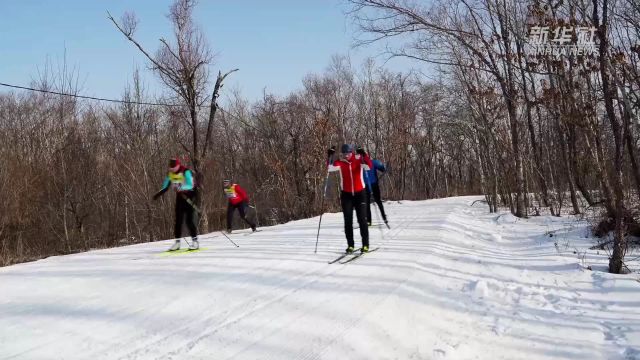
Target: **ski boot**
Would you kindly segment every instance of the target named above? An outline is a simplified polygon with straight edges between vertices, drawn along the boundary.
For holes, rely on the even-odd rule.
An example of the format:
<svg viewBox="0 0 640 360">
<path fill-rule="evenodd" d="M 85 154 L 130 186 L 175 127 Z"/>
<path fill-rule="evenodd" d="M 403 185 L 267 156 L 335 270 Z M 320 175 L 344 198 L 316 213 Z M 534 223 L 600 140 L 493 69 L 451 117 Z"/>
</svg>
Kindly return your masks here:
<svg viewBox="0 0 640 360">
<path fill-rule="evenodd" d="M 347 254 L 352 254 L 354 252 L 354 248 L 350 246 L 345 250 L 346 255 Z"/>
<path fill-rule="evenodd" d="M 173 245 L 172 245 L 168 251 L 176 251 L 180 249 L 180 245 L 181 245 L 179 238 L 177 241 L 176 239 Z"/>
<path fill-rule="evenodd" d="M 197 237 L 193 238 L 192 237 L 192 242 L 189 247 L 189 250 L 198 250 L 199 248 L 199 243 Z"/>
<path fill-rule="evenodd" d="M 364 253 L 370 252 L 369 251 L 369 246 L 363 246 L 361 252 Z"/>
</svg>

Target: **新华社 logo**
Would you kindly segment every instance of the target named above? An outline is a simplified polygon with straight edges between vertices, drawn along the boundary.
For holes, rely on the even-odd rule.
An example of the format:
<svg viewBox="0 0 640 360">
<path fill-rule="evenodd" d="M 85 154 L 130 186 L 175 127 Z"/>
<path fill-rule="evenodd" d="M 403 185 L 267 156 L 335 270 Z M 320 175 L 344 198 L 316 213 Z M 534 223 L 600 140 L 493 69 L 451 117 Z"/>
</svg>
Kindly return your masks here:
<svg viewBox="0 0 640 360">
<path fill-rule="evenodd" d="M 595 34 L 597 31 L 595 27 L 578 26 L 559 26 L 555 27 L 547 26 L 531 26 L 527 40 L 527 46 L 524 51 L 529 55 L 561 56 L 576 55 L 595 55 L 596 51 Z"/>
</svg>

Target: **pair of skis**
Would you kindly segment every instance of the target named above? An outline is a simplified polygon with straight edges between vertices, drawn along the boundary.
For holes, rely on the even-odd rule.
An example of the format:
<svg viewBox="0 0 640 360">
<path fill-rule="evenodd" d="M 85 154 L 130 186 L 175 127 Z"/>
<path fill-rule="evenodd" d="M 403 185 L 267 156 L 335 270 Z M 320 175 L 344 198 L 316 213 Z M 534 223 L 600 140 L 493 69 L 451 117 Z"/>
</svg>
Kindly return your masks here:
<svg viewBox="0 0 640 360">
<path fill-rule="evenodd" d="M 328 264 L 333 264 L 337 262 L 341 264 L 345 264 L 354 261 L 359 258 L 365 254 L 373 252 L 379 249 L 379 247 L 378 247 L 371 249 L 367 252 L 363 252 L 361 248 L 357 249 L 352 253 L 345 253 L 333 260 L 328 262 Z"/>
<path fill-rule="evenodd" d="M 167 250 L 162 253 L 168 255 L 172 253 L 177 254 L 183 254 L 189 252 L 196 252 L 202 250 L 202 248 L 193 249 L 189 248 L 187 249 L 171 250 Z M 240 246 L 232 240 L 227 234 L 221 231 L 220 232 L 221 234 L 235 246 L 238 247 Z M 243 233 L 244 236 L 250 235 L 256 232 L 259 232 L 263 230 L 255 229 L 257 230 L 254 230 L 250 233 Z"/>
<path fill-rule="evenodd" d="M 190 253 L 200 252 L 201 251 L 209 249 L 205 247 L 201 247 L 197 249 L 188 249 L 190 248 L 175 250 L 167 250 L 160 253 L 159 254 L 159 255 L 164 257 L 169 256 L 182 255 Z"/>
</svg>

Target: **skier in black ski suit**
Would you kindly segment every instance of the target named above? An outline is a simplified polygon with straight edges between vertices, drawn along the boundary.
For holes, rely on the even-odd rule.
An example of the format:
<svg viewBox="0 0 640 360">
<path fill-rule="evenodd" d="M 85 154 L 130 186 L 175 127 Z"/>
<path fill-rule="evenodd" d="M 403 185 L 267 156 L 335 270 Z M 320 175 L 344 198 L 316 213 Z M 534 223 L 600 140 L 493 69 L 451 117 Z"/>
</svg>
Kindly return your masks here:
<svg viewBox="0 0 640 360">
<path fill-rule="evenodd" d="M 181 164 L 178 158 L 172 158 L 169 162 L 169 169 L 168 174 L 163 182 L 162 189 L 153 196 L 153 200 L 157 200 L 161 196 L 168 190 L 172 185 L 176 191 L 175 218 L 174 235 L 176 239 L 174 245 L 168 250 L 173 251 L 180 249 L 180 241 L 182 230 L 183 221 L 186 217 L 186 224 L 192 238 L 192 242 L 189 247 L 190 250 L 195 250 L 199 248 L 198 235 L 198 231 L 195 220 L 195 214 L 196 210 L 195 206 L 196 192 L 194 175 L 192 171 Z"/>
<path fill-rule="evenodd" d="M 379 171 L 385 173 L 386 169 L 385 165 L 378 159 L 372 159 L 372 169 L 364 171 L 366 189 L 367 191 L 367 221 L 370 227 L 372 224 L 372 218 L 371 207 L 372 199 L 377 204 L 383 220 L 385 224 L 388 224 L 387 215 L 386 215 L 381 197 L 381 193 L 377 173 Z M 358 147 L 358 151 L 364 152 L 364 149 Z"/>
</svg>

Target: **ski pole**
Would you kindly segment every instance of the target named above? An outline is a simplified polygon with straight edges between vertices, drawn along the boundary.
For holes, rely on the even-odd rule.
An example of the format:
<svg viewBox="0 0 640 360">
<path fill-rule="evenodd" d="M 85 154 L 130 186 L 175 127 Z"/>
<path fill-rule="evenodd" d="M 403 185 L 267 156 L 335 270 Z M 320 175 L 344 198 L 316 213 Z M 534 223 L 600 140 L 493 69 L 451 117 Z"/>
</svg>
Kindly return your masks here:
<svg viewBox="0 0 640 360">
<path fill-rule="evenodd" d="M 237 247 L 239 247 L 239 245 L 238 245 L 232 240 L 222 231 L 220 231 L 221 234 L 228 239 L 231 243 Z"/>
<path fill-rule="evenodd" d="M 375 196 L 373 193 L 371 183 L 368 174 L 365 172 L 363 176 L 365 177 L 367 184 L 367 190 L 369 194 L 369 199 L 372 200 L 375 205 L 376 213 L 379 222 L 380 218 L 381 220 L 381 215 L 380 215 Z M 381 228 L 379 228 L 380 232 L 384 240 L 384 233 L 383 233 Z M 371 206 L 371 201 L 369 201 L 367 205 L 368 205 L 370 209 Z M 376 171 L 374 166 L 374 169 L 370 169 L 370 171 Z"/>
<path fill-rule="evenodd" d="M 200 216 L 201 212 L 198 208 L 193 202 L 193 201 L 186 196 L 182 193 L 179 193 L 182 198 L 190 205 L 192 206 L 192 207 Z M 185 238 L 182 239 L 187 243 L 187 244 L 191 249 L 192 245 L 192 244 Z"/>
<path fill-rule="evenodd" d="M 318 226 L 317 235 L 314 253 L 317 253 L 317 249 L 319 240 L 319 236 L 322 218 L 324 211 L 324 202 L 328 185 L 329 175 L 329 171 L 327 171 L 327 175 L 325 180 L 325 184 L 321 203 L 321 213 Z"/>
<path fill-rule="evenodd" d="M 330 173 L 328 168 L 324 186 L 321 203 L 321 213 L 318 226 L 317 235 L 314 253 L 317 253 L 317 249 L 319 240 L 319 236 L 321 224 L 322 217 L 324 212 L 324 201 L 325 199 L 328 186 L 329 179 Z M 332 163 L 332 156 L 330 156 L 328 160 L 328 162 L 327 166 Z M 334 149 L 333 146 L 332 149 Z"/>
<path fill-rule="evenodd" d="M 381 220 L 382 218 L 380 210 L 375 198 L 372 193 L 372 195 L 371 197 L 374 201 L 375 207 L 378 220 Z M 381 232 L 383 239 L 384 237 L 384 232 L 382 232 L 382 228 L 380 226 L 379 229 Z M 388 224 L 385 221 L 385 225 L 389 228 Z"/>
<path fill-rule="evenodd" d="M 191 205 L 194 210 L 199 214 L 202 214 L 202 211 L 197 207 L 193 201 L 183 194 L 181 192 L 180 194 L 185 201 L 190 205 Z"/>
</svg>

